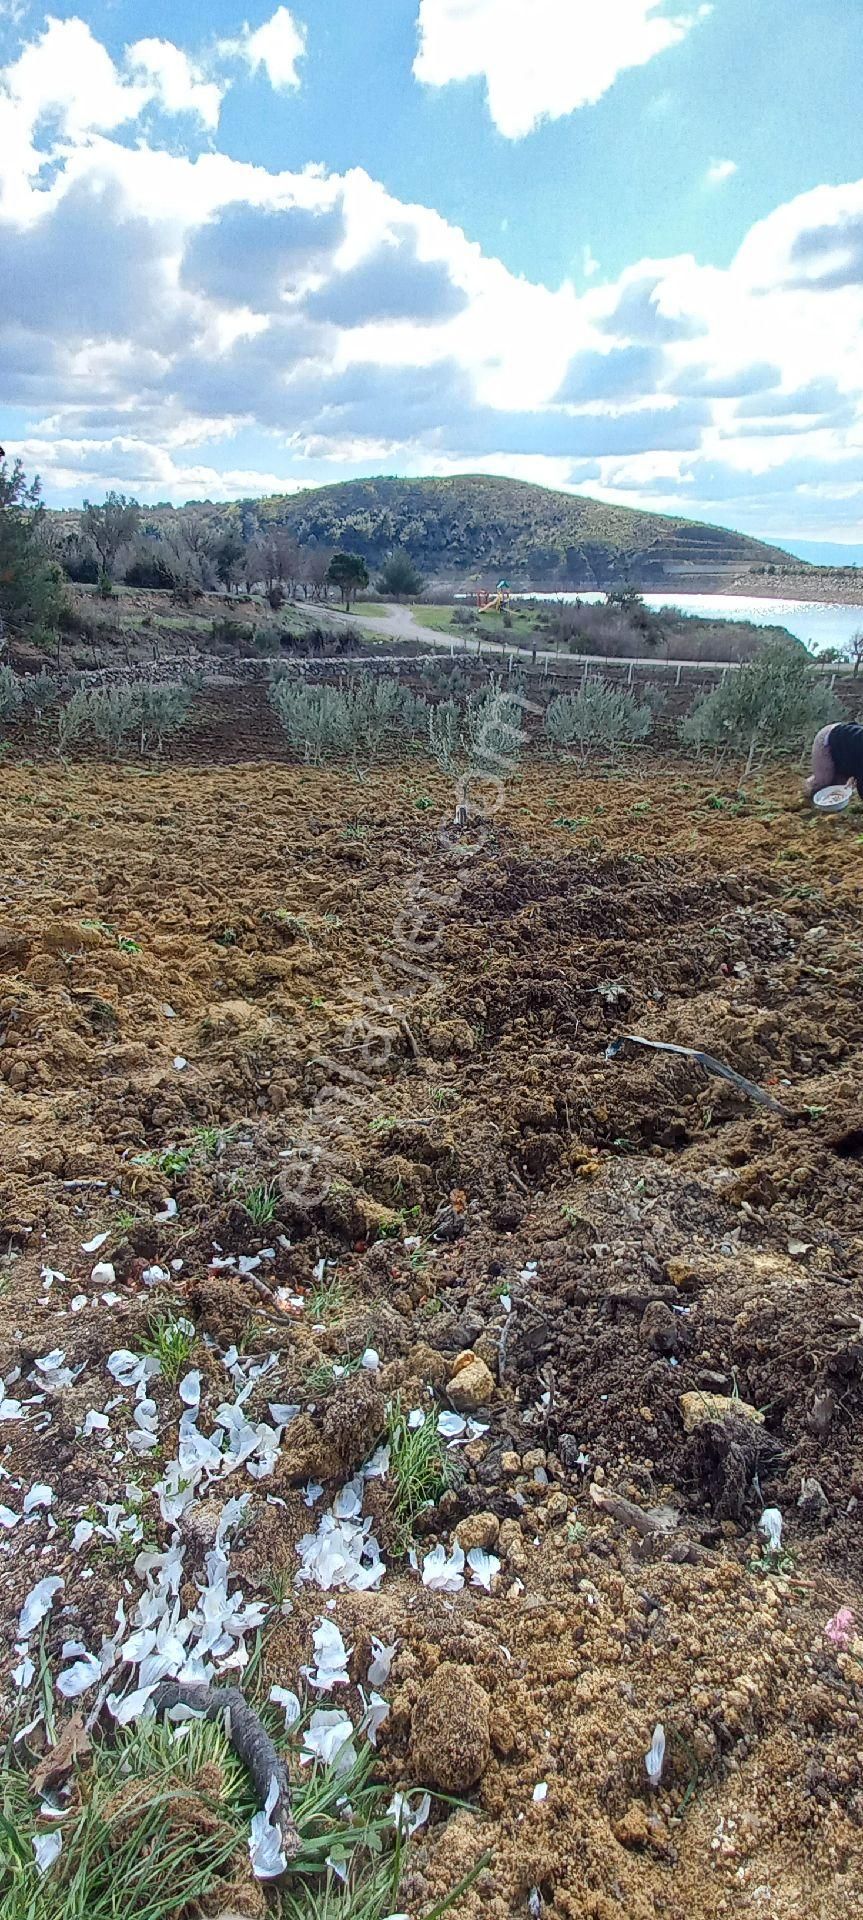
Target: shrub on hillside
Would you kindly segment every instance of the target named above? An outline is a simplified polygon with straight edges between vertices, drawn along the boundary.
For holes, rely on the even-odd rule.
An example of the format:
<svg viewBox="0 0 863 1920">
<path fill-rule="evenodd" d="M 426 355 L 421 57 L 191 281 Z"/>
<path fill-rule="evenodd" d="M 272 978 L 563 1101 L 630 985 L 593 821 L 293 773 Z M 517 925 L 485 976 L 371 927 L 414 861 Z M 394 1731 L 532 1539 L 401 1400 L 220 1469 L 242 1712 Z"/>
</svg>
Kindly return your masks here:
<svg viewBox="0 0 863 1920">
<path fill-rule="evenodd" d="M 492 773 L 517 770 L 525 737 L 523 726 L 523 702 L 517 694 L 502 689 L 499 683 L 494 683 L 487 693 L 469 696 L 465 708 L 465 734 L 468 751 L 473 765 L 482 771 Z"/>
<path fill-rule="evenodd" d="M 0 670 L 0 720 L 14 718 L 20 713 L 24 703 L 23 681 L 8 665 L 1 665 Z"/>
<path fill-rule="evenodd" d="M 377 679 L 360 677 L 346 689 L 299 684 L 284 677 L 273 678 L 270 693 L 271 702 L 292 748 L 311 764 L 348 756 L 356 764 L 381 758 L 390 747 L 408 750 L 426 731 L 427 704 L 393 679 Z"/>
<path fill-rule="evenodd" d="M 463 738 L 460 708 L 454 699 L 448 698 L 428 707 L 427 723 L 430 752 L 443 772 L 448 775 L 455 772 L 463 742 Z"/>
<path fill-rule="evenodd" d="M 186 687 L 144 683 L 110 688 L 78 688 L 60 712 L 58 722 L 58 742 L 61 754 L 77 743 L 103 748 L 112 757 L 120 757 L 124 747 L 135 741 L 141 754 L 161 750 L 165 738 L 181 726 L 190 705 L 190 694 Z"/>
<path fill-rule="evenodd" d="M 779 643 L 766 646 L 754 660 L 728 674 L 721 684 L 704 697 L 680 725 L 681 739 L 699 752 L 706 747 L 746 754 L 744 776 L 750 772 L 757 758 L 800 751 L 818 728 L 839 713 L 836 702 L 804 654 Z"/>
<path fill-rule="evenodd" d="M 546 736 L 553 747 L 574 752 L 585 762 L 592 750 L 601 750 L 613 756 L 622 748 L 647 739 L 652 729 L 652 711 L 647 701 L 640 703 L 630 694 L 611 687 L 599 678 L 586 679 L 577 693 L 553 698 L 546 711 L 544 723 Z"/>
<path fill-rule="evenodd" d="M 211 633 L 214 644 L 231 648 L 248 647 L 252 634 L 251 626 L 245 621 L 234 618 L 228 615 L 214 617 L 211 628 Z"/>
</svg>

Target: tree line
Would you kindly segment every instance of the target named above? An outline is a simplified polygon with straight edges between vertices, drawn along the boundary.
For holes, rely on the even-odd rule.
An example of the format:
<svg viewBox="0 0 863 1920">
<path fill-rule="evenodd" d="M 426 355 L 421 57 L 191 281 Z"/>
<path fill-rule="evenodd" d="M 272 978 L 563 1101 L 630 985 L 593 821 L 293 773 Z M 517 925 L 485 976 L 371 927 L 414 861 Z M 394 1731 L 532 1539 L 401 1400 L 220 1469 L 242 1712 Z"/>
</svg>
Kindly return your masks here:
<svg viewBox="0 0 863 1920">
<path fill-rule="evenodd" d="M 171 590 L 180 599 L 191 600 L 209 591 L 264 591 L 275 610 L 287 599 L 325 600 L 334 589 L 346 608 L 371 584 L 368 569 L 362 555 L 318 545 L 301 545 L 287 527 L 273 525 L 246 538 L 238 524 L 220 525 L 191 510 L 166 528 L 149 523 L 138 502 L 112 490 L 101 504 L 85 501 L 77 531 L 56 535 L 56 555 L 68 578 L 96 584 L 108 595 L 118 580 L 133 587 Z M 394 598 L 414 597 L 422 590 L 423 580 L 407 553 L 398 549 L 389 556 L 374 584 L 379 593 Z"/>
</svg>

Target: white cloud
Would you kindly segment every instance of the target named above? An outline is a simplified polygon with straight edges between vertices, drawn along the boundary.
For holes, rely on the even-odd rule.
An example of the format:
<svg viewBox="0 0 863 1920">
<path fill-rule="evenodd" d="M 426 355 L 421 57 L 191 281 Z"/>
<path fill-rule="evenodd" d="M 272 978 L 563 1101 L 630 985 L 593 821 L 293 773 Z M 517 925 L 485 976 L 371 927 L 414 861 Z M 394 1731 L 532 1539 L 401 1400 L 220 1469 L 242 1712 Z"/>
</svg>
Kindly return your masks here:
<svg viewBox="0 0 863 1920">
<path fill-rule="evenodd" d="M 666 0 L 420 0 L 418 19 L 419 45 L 413 69 L 417 79 L 435 87 L 480 77 L 485 79 L 489 112 L 500 133 L 515 140 L 531 132 L 541 120 L 559 118 L 600 100 L 623 71 L 646 64 L 661 52 L 679 43 L 710 6 L 680 4 L 667 11 Z"/>
<path fill-rule="evenodd" d="M 245 29 L 241 41 L 236 45 L 254 73 L 263 66 L 273 88 L 277 90 L 297 89 L 301 84 L 297 66 L 306 49 L 306 29 L 285 6 L 279 6 L 269 20 L 256 30 Z"/>
<path fill-rule="evenodd" d="M 48 16 L 44 29 L 0 75 L 0 205 L 7 213 L 26 213 L 27 181 L 35 174 L 41 157 L 34 143 L 37 135 L 50 128 L 77 147 L 139 119 L 150 105 L 170 115 L 190 113 L 208 130 L 217 127 L 224 84 L 206 80 L 197 65 L 173 43 L 155 39 L 142 40 L 126 50 L 123 68 L 117 65 L 84 20 L 77 17 L 61 20 Z"/>
<path fill-rule="evenodd" d="M 707 168 L 706 180 L 709 185 L 718 185 L 722 184 L 734 176 L 738 170 L 738 163 L 731 159 L 714 159 Z"/>
<path fill-rule="evenodd" d="M 168 113 L 177 114 L 187 112 L 195 114 L 205 128 L 214 129 L 218 126 L 221 103 L 225 89 L 224 85 L 208 80 L 187 54 L 168 41 L 148 37 L 127 48 L 127 63 L 133 76 L 152 89 L 152 97 Z"/>
<path fill-rule="evenodd" d="M 693 255 L 633 261 L 612 281 L 589 255 L 578 283 L 552 289 L 514 274 L 429 206 L 402 203 L 360 168 L 336 176 L 317 166 L 277 173 L 217 150 L 175 152 L 161 114 L 190 112 L 212 137 L 221 83 L 169 41 L 139 42 L 116 64 L 82 21 L 53 21 L 0 75 L 0 156 L 0 248 L 4 273 L 0 344 L 6 402 L 24 409 L 23 453 L 56 495 L 117 485 L 145 497 L 224 496 L 300 485 L 304 473 L 498 471 L 759 527 L 804 532 L 827 534 L 851 523 L 863 451 L 863 182 L 819 188 L 777 208 L 751 230 L 727 268 L 706 267 Z"/>
</svg>

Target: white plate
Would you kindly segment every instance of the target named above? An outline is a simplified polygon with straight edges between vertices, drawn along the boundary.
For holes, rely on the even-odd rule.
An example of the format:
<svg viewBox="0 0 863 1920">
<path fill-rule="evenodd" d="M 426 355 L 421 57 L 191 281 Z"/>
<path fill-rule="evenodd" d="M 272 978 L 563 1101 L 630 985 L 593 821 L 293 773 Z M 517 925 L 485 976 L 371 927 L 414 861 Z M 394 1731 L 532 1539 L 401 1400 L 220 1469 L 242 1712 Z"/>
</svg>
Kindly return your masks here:
<svg viewBox="0 0 863 1920">
<path fill-rule="evenodd" d="M 820 810 L 830 812 L 836 812 L 843 811 L 850 804 L 853 797 L 853 788 L 850 784 L 827 786 L 818 791 L 813 798 L 813 805 Z"/>
</svg>

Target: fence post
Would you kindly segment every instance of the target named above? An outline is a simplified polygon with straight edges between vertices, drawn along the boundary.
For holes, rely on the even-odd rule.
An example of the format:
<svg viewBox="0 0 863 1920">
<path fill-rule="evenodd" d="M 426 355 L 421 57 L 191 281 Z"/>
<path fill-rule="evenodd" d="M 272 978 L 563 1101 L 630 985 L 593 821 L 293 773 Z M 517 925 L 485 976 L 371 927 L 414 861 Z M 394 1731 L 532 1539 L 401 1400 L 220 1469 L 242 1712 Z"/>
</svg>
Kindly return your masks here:
<svg viewBox="0 0 863 1920">
<path fill-rule="evenodd" d="M 678 662 L 675 682 L 675 686 L 679 687 L 681 681 L 682 663 Z"/>
<path fill-rule="evenodd" d="M 627 684 L 631 687 L 633 679 L 633 672 L 634 664 L 633 660 L 630 659 L 627 680 Z"/>
</svg>

